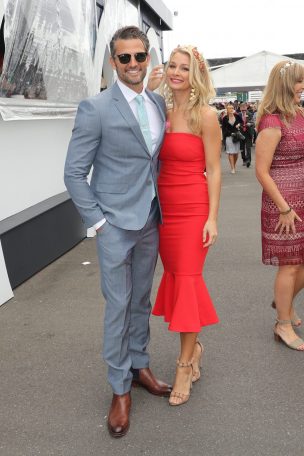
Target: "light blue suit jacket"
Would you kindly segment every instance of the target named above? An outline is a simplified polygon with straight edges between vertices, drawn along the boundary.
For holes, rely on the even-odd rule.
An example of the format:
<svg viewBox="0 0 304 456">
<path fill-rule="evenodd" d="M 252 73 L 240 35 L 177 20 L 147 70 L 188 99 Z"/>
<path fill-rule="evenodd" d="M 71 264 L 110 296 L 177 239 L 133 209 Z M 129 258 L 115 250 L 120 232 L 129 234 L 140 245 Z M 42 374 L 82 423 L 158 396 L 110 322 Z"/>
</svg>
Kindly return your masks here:
<svg viewBox="0 0 304 456">
<path fill-rule="evenodd" d="M 157 94 L 147 91 L 148 95 L 156 105 L 162 120 L 161 133 L 152 157 L 149 152 L 137 120 L 116 82 L 112 87 L 95 96 L 82 101 L 79 106 L 68 150 L 65 166 L 64 180 L 69 193 L 81 216 L 86 226 L 90 227 L 105 217 L 112 224 L 121 228 L 129 230 L 140 230 L 145 224 L 149 214 L 153 185 L 158 199 L 157 186 L 157 179 L 158 157 L 165 130 L 165 104 L 163 98 Z M 93 169 L 90 184 L 87 178 L 93 165 Z"/>
</svg>

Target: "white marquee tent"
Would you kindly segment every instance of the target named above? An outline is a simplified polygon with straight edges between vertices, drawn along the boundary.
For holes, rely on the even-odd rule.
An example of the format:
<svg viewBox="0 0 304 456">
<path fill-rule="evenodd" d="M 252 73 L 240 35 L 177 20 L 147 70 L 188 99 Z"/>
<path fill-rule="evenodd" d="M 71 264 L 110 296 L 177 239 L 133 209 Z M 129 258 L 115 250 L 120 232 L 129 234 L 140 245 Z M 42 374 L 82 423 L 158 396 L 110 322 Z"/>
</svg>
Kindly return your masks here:
<svg viewBox="0 0 304 456">
<path fill-rule="evenodd" d="M 296 60 L 291 58 L 266 51 L 262 51 L 221 67 L 212 71 L 212 77 L 214 85 L 218 92 L 243 92 L 259 90 L 263 90 L 267 82 L 269 74 L 274 65 L 278 62 L 286 59 L 304 64 L 304 60 Z"/>
</svg>

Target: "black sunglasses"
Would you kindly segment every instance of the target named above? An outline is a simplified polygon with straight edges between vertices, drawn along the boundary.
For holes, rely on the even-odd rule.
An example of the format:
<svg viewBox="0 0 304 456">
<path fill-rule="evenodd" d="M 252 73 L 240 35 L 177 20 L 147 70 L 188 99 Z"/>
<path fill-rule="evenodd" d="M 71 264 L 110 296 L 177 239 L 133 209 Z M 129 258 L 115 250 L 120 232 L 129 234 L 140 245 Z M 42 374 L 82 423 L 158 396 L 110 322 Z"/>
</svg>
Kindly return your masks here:
<svg viewBox="0 0 304 456">
<path fill-rule="evenodd" d="M 116 56 L 121 64 L 126 64 L 130 63 L 132 55 L 134 56 L 135 60 L 139 63 L 145 62 L 147 58 L 148 53 L 146 52 L 137 52 L 139 53 L 132 54 L 124 53 L 126 54 L 121 54 Z"/>
</svg>

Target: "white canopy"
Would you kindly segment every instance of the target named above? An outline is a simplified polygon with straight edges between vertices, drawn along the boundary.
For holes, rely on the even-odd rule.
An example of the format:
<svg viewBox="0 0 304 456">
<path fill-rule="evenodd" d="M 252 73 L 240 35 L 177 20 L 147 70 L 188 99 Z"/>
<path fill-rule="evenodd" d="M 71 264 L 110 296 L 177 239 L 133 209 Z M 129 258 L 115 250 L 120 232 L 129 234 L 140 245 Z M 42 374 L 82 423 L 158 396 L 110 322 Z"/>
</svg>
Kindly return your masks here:
<svg viewBox="0 0 304 456">
<path fill-rule="evenodd" d="M 235 62 L 226 65 L 211 72 L 215 88 L 223 92 L 236 92 L 262 90 L 265 86 L 267 82 L 269 74 L 274 65 L 278 62 L 286 59 L 304 64 L 304 60 L 298 60 L 266 51 L 262 51 L 247 57 L 243 58 Z"/>
</svg>

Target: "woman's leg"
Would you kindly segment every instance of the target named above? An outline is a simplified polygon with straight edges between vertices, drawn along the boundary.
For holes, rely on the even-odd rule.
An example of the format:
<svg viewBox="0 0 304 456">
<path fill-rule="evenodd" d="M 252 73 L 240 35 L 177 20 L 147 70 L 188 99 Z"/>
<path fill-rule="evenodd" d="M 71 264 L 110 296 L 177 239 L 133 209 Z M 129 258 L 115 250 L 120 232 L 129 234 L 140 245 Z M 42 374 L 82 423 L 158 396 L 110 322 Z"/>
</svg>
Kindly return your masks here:
<svg viewBox="0 0 304 456">
<path fill-rule="evenodd" d="M 236 167 L 236 163 L 238 159 L 238 153 L 234 154 L 233 153 L 234 165 L 234 169 Z"/>
<path fill-rule="evenodd" d="M 231 171 L 234 171 L 235 170 L 234 155 L 232 154 L 228 154 L 229 163 L 231 168 Z"/>
<path fill-rule="evenodd" d="M 293 299 L 304 287 L 304 266 L 302 265 L 300 265 L 296 278 L 296 279 L 294 287 L 294 292 Z"/>
<path fill-rule="evenodd" d="M 174 382 L 173 389 L 169 402 L 176 405 L 186 401 L 178 396 L 174 396 L 174 393 L 178 393 L 186 397 L 190 394 L 190 392 L 192 381 L 192 366 L 184 367 L 177 365 L 175 378 Z M 186 365 L 192 363 L 193 354 L 197 338 L 197 333 L 187 333 L 185 332 L 180 334 L 181 347 L 180 354 L 178 361 L 180 365 L 182 364 Z"/>
<path fill-rule="evenodd" d="M 274 290 L 276 307 L 278 320 L 291 320 L 292 305 L 297 277 L 301 266 L 299 265 L 293 266 L 287 265 L 285 266 L 280 266 L 277 273 L 274 286 Z M 291 324 L 276 325 L 276 333 L 283 338 L 283 340 L 290 344 L 296 339 L 298 338 Z"/>
<path fill-rule="evenodd" d="M 192 364 L 193 370 L 193 374 L 192 381 L 193 383 L 200 379 L 201 374 L 200 370 L 201 366 L 202 358 L 204 352 L 204 348 L 202 344 L 199 339 L 199 335 L 198 333 L 194 349 L 193 356 L 193 360 Z"/>
<path fill-rule="evenodd" d="M 294 289 L 293 300 L 297 295 L 304 287 L 304 266 L 300 265 L 296 278 Z M 294 309 L 294 304 L 292 304 L 291 312 L 290 314 L 290 318 L 295 326 L 300 326 L 301 324 L 301 319 L 296 313 Z M 276 305 L 275 301 L 274 300 L 272 305 L 275 309 Z"/>
<path fill-rule="evenodd" d="M 297 274 L 294 289 L 294 291 L 293 300 L 297 295 L 304 287 L 304 266 L 302 265 L 301 265 Z M 294 303 L 292 306 L 291 314 L 291 318 L 296 326 L 302 325 L 301 324 L 302 320 L 301 319 L 296 313 L 294 309 Z"/>
</svg>

